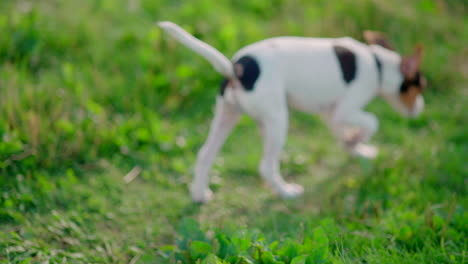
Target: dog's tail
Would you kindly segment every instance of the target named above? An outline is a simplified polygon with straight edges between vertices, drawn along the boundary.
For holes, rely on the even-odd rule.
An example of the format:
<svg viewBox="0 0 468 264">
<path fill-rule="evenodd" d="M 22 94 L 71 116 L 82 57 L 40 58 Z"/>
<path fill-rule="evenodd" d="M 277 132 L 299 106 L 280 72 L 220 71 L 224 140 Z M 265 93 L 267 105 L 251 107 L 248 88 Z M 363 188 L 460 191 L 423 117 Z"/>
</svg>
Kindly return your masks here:
<svg viewBox="0 0 468 264">
<path fill-rule="evenodd" d="M 199 54 L 209 61 L 219 73 L 228 78 L 235 78 L 233 66 L 230 60 L 217 50 L 213 47 L 204 42 L 201 41 L 194 37 L 177 25 L 171 22 L 167 21 L 157 22 L 157 25 L 187 47 Z"/>
</svg>

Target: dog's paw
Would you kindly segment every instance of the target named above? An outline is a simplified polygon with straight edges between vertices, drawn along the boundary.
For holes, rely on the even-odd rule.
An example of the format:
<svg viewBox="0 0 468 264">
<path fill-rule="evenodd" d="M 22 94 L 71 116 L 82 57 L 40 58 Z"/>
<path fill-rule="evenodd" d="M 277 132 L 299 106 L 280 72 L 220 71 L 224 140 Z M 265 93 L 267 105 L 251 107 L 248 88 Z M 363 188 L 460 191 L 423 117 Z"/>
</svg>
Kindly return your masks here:
<svg viewBox="0 0 468 264">
<path fill-rule="evenodd" d="M 191 196 L 193 201 L 197 203 L 205 203 L 210 201 L 213 197 L 213 193 L 209 188 L 200 190 L 198 190 L 195 188 L 191 187 L 190 190 Z"/>
<path fill-rule="evenodd" d="M 369 159 L 374 159 L 377 157 L 378 153 L 378 148 L 372 145 L 365 144 L 361 143 L 360 143 L 356 145 L 355 145 L 352 150 L 352 153 L 357 156 Z"/>
<path fill-rule="evenodd" d="M 282 185 L 280 190 L 279 191 L 280 196 L 283 198 L 294 198 L 299 196 L 303 194 L 304 190 L 304 189 L 301 185 L 293 183 L 288 183 L 283 185 Z"/>
</svg>

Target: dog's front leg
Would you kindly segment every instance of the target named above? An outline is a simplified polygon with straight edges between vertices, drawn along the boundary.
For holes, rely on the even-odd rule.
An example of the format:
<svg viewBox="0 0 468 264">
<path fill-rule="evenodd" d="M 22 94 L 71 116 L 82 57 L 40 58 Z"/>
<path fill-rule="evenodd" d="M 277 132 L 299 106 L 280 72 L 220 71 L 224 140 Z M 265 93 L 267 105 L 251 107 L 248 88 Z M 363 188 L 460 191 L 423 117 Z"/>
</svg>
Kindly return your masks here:
<svg viewBox="0 0 468 264">
<path fill-rule="evenodd" d="M 211 124 L 209 135 L 205 143 L 198 153 L 195 168 L 194 178 L 190 188 L 192 199 L 196 202 L 208 202 L 212 197 L 212 192 L 209 187 L 209 172 L 212 166 L 214 160 L 227 137 L 239 119 L 240 114 L 234 106 L 226 102 L 223 98 L 219 97 L 216 105 L 215 116 Z"/>
<path fill-rule="evenodd" d="M 331 125 L 335 135 L 339 138 L 344 146 L 351 154 L 368 158 L 375 158 L 377 155 L 377 148 L 371 145 L 365 144 L 378 129 L 378 119 L 373 114 L 359 110 L 355 110 L 355 111 L 336 113 L 331 120 Z"/>
</svg>

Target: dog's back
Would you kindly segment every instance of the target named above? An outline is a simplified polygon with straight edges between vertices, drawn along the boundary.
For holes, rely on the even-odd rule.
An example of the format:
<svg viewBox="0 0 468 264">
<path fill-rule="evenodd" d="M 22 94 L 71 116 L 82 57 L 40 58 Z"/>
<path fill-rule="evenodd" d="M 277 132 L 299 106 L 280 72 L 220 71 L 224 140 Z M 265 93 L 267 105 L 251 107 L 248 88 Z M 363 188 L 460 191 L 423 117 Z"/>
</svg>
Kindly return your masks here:
<svg viewBox="0 0 468 264">
<path fill-rule="evenodd" d="M 245 47 L 237 52 L 233 58 L 234 63 L 248 56 L 253 58 L 258 63 L 261 70 L 259 81 L 263 78 L 269 79 L 274 75 L 275 79 L 283 84 L 290 105 L 298 109 L 308 112 L 322 112 L 344 95 L 350 87 L 357 86 L 373 89 L 376 87 L 377 71 L 374 58 L 368 46 L 348 37 L 335 39 L 329 38 L 283 37 L 277 37 L 258 42 Z M 266 93 L 269 91 L 256 91 L 260 93 Z M 262 89 L 269 89 L 267 86 Z"/>
</svg>

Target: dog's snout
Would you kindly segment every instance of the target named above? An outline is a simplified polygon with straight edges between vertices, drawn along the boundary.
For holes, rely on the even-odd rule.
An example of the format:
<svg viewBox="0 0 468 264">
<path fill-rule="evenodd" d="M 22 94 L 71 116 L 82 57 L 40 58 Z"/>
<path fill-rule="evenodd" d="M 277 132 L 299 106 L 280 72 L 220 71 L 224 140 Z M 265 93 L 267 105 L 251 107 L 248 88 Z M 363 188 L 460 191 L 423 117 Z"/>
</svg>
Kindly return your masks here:
<svg viewBox="0 0 468 264">
<path fill-rule="evenodd" d="M 413 108 L 410 113 L 410 117 L 415 117 L 419 116 L 422 112 L 424 108 L 425 104 L 423 97 L 420 95 L 418 95 L 415 101 Z"/>
</svg>

